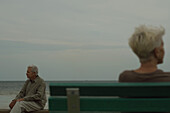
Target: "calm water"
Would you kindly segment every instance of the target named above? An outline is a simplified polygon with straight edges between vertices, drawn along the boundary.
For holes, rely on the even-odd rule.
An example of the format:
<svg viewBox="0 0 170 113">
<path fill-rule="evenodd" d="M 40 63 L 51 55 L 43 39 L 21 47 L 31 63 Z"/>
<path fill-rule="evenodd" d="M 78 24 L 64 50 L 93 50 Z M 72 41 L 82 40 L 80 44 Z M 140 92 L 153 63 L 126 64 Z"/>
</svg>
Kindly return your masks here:
<svg viewBox="0 0 170 113">
<path fill-rule="evenodd" d="M 25 81 L 0 81 L 0 95 L 10 95 L 17 94 L 21 89 L 24 84 Z M 49 93 L 49 87 L 48 86 L 49 82 L 50 81 L 46 82 L 46 87 L 47 85 L 46 92 Z"/>
</svg>

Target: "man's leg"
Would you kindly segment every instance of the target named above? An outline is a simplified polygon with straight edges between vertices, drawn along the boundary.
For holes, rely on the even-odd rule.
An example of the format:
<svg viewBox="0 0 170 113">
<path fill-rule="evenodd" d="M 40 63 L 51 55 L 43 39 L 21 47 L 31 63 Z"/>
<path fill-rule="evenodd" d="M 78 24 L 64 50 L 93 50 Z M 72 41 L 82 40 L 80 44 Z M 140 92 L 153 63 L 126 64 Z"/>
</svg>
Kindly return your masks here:
<svg viewBox="0 0 170 113">
<path fill-rule="evenodd" d="M 22 109 L 23 108 L 26 109 L 24 110 L 28 112 L 40 110 L 42 109 L 42 107 L 33 101 L 20 101 L 20 105 Z"/>
<path fill-rule="evenodd" d="M 13 108 L 10 113 L 22 113 L 24 111 L 30 112 L 33 111 L 41 110 L 43 108 L 34 102 L 30 101 L 19 101 L 21 102 L 17 102 Z"/>
<path fill-rule="evenodd" d="M 20 106 L 19 102 L 16 102 L 16 103 L 10 112 L 11 113 L 21 113 L 22 111 L 21 107 Z"/>
</svg>

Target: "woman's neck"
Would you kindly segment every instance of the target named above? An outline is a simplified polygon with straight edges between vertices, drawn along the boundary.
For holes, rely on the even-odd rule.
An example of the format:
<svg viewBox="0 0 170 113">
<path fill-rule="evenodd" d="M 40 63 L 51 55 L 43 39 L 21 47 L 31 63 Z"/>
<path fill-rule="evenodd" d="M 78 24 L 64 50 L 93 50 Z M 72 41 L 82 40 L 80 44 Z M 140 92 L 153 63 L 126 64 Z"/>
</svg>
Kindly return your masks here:
<svg viewBox="0 0 170 113">
<path fill-rule="evenodd" d="M 141 64 L 140 68 L 136 69 L 135 72 L 142 73 L 148 73 L 155 72 L 158 68 L 157 67 L 157 63 L 152 61 L 148 62 L 142 63 Z"/>
</svg>

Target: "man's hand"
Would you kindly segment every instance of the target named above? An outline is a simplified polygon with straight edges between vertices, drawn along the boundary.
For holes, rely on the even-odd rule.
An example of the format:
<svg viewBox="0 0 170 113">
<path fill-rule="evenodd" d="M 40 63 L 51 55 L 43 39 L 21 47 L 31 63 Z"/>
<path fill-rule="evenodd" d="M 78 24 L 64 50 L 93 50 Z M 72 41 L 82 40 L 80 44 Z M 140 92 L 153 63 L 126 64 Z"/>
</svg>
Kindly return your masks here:
<svg viewBox="0 0 170 113">
<path fill-rule="evenodd" d="M 10 104 L 9 105 L 10 108 L 12 109 L 14 106 L 16 102 L 16 100 L 12 100 Z"/>
<path fill-rule="evenodd" d="M 17 99 L 17 102 L 22 101 L 24 101 L 24 98 L 20 98 L 22 99 Z"/>
</svg>

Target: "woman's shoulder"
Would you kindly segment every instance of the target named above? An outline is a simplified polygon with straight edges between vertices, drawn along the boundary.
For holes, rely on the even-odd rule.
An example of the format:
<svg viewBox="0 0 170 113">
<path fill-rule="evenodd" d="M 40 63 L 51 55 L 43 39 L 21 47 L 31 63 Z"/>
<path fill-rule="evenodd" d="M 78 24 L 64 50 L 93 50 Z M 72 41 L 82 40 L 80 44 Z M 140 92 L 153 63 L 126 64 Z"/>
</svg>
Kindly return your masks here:
<svg viewBox="0 0 170 113">
<path fill-rule="evenodd" d="M 132 77 L 129 76 L 133 75 L 134 71 L 132 70 L 126 70 L 122 72 L 121 72 L 119 76 L 119 82 L 123 82 L 123 81 L 128 79 Z"/>
<path fill-rule="evenodd" d="M 159 69 L 153 72 L 147 73 L 140 73 L 136 72 L 133 70 L 126 70 L 121 73 L 120 72 L 119 78 L 119 82 L 155 82 L 156 80 L 156 82 L 160 81 L 158 82 L 163 81 L 170 81 L 170 72 L 164 72 L 163 70 Z"/>
<path fill-rule="evenodd" d="M 135 71 L 133 70 L 124 70 L 124 71 L 120 73 L 120 75 L 124 75 L 131 74 Z"/>
</svg>

